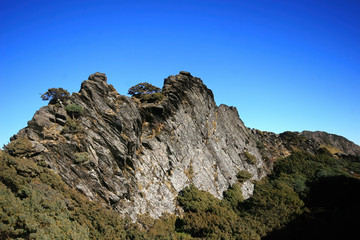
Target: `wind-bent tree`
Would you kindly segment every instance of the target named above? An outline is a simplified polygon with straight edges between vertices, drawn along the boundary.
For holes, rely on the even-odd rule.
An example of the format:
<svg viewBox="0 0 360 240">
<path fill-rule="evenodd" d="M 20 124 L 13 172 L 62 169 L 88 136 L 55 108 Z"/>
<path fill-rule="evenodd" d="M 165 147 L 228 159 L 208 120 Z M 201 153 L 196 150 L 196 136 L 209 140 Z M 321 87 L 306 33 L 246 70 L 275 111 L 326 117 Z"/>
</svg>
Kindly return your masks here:
<svg viewBox="0 0 360 240">
<path fill-rule="evenodd" d="M 142 82 L 144 83 L 140 83 L 132 87 L 128 90 L 128 94 L 136 98 L 140 98 L 142 95 L 149 94 L 157 93 L 161 92 L 161 89 L 146 82 Z"/>
<path fill-rule="evenodd" d="M 48 91 L 41 95 L 41 99 L 45 101 L 46 101 L 50 100 L 49 104 L 55 104 L 58 102 L 61 104 L 66 100 L 68 99 L 70 95 L 68 91 L 62 88 L 49 88 Z"/>
</svg>

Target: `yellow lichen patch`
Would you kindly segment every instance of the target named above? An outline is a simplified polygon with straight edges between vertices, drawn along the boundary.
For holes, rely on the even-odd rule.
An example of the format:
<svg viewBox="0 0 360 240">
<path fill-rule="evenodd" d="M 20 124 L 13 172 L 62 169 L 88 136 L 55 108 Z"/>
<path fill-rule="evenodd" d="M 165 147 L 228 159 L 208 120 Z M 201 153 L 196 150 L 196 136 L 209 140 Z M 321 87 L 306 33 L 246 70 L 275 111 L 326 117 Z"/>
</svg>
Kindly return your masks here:
<svg viewBox="0 0 360 240">
<path fill-rule="evenodd" d="M 155 135 L 157 136 L 162 133 L 161 132 L 161 131 L 164 126 L 164 123 L 156 123 L 155 125 L 155 129 L 152 130 L 155 130 Z"/>
<path fill-rule="evenodd" d="M 142 191 L 143 189 L 143 188 L 142 184 L 138 182 L 137 185 L 139 190 Z"/>
<path fill-rule="evenodd" d="M 170 182 L 166 181 L 164 181 L 164 183 L 173 194 L 176 194 L 177 193 L 175 189 Z"/>
<path fill-rule="evenodd" d="M 105 114 L 108 115 L 116 115 L 114 111 L 110 109 L 110 110 L 105 111 Z"/>
<path fill-rule="evenodd" d="M 190 164 L 188 168 L 184 169 L 184 173 L 188 178 L 189 179 L 191 180 L 194 176 L 194 172 L 192 164 L 193 163 L 193 159 L 191 159 L 190 162 Z"/>
<path fill-rule="evenodd" d="M 322 145 L 320 146 L 326 149 L 332 154 L 334 155 L 338 153 L 343 153 L 341 150 L 333 146 L 329 145 Z"/>
<path fill-rule="evenodd" d="M 216 121 L 212 121 L 213 127 L 213 134 L 215 134 L 217 125 L 217 122 Z"/>
<path fill-rule="evenodd" d="M 119 135 L 122 137 L 127 141 L 130 141 L 130 138 L 123 132 Z"/>
</svg>

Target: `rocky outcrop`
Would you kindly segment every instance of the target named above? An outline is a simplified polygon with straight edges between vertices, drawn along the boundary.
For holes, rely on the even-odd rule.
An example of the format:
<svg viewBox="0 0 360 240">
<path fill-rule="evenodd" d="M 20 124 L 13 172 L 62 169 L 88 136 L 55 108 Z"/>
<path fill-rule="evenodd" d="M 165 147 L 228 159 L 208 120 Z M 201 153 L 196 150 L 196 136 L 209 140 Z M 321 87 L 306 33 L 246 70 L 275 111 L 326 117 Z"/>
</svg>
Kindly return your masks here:
<svg viewBox="0 0 360 240">
<path fill-rule="evenodd" d="M 288 131 L 280 134 L 276 134 L 271 132 L 262 131 L 255 129 L 251 129 L 251 133 L 256 140 L 258 148 L 264 157 L 272 162 L 279 158 L 289 156 L 294 151 L 300 150 L 309 152 L 314 154 L 319 152 L 319 149 L 324 148 L 332 154 L 340 156 L 347 159 L 358 159 L 360 156 L 360 146 L 359 146 L 345 138 L 337 135 L 319 131 L 312 132 L 308 131 L 298 132 L 290 132 Z"/>
<path fill-rule="evenodd" d="M 160 102 L 152 103 L 143 103 L 135 99 L 120 95 L 107 81 L 105 74 L 95 73 L 82 83 L 79 93 L 73 93 L 66 105 L 75 105 L 82 108 L 82 114 L 77 116 L 69 113 L 69 109 L 61 105 L 48 105 L 37 111 L 27 127 L 21 130 L 13 139 L 27 138 L 31 141 L 33 148 L 32 158 L 39 163 L 47 165 L 62 177 L 68 185 L 80 191 L 90 199 L 102 202 L 120 213 L 136 219 L 139 214 L 148 214 L 153 217 L 158 217 L 165 213 L 178 213 L 182 210 L 177 206 L 176 197 L 181 190 L 190 184 L 209 192 L 218 198 L 222 198 L 222 192 L 237 181 L 236 175 L 241 169 L 251 173 L 252 178 L 241 185 L 244 198 L 251 197 L 253 190 L 253 180 L 259 180 L 271 170 L 273 159 L 290 154 L 294 145 L 291 141 L 298 141 L 296 146 L 308 151 L 314 151 L 321 144 L 315 145 L 316 140 L 310 140 L 297 134 L 298 140 L 291 140 L 289 133 L 279 135 L 246 128 L 239 117 L 236 108 L 215 104 L 213 93 L 203 83 L 201 79 L 194 77 L 188 72 L 183 71 L 176 75 L 166 78 L 161 92 L 164 96 Z"/>
<path fill-rule="evenodd" d="M 311 132 L 309 131 L 304 131 L 299 134 L 307 138 L 307 139 L 311 139 L 316 142 L 321 146 L 326 147 L 328 147 L 336 153 L 343 154 L 347 155 L 360 156 L 360 146 L 359 146 L 345 138 L 341 136 L 320 131 Z"/>
</svg>

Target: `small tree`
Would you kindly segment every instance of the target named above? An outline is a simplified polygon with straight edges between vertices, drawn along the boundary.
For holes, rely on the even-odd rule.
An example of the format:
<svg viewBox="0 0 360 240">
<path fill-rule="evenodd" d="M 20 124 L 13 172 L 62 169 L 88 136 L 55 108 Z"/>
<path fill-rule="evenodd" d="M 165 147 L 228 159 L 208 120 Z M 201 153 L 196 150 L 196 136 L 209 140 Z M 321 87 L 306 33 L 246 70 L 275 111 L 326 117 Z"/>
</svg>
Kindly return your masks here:
<svg viewBox="0 0 360 240">
<path fill-rule="evenodd" d="M 41 95 L 41 99 L 45 101 L 50 100 L 49 104 L 55 104 L 59 101 L 61 105 L 62 103 L 62 102 L 69 98 L 70 95 L 68 91 L 62 88 L 49 88 L 48 91 Z"/>
<path fill-rule="evenodd" d="M 65 109 L 70 116 L 71 114 L 71 118 L 78 117 L 83 113 L 84 109 L 83 110 L 82 106 L 74 104 L 71 104 L 67 106 L 66 105 Z"/>
<path fill-rule="evenodd" d="M 252 174 L 244 170 L 240 170 L 237 174 L 236 176 L 239 182 L 242 183 L 250 179 L 251 179 L 252 175 Z"/>
<path fill-rule="evenodd" d="M 146 94 L 150 94 L 157 93 L 161 92 L 161 89 L 148 83 L 144 82 L 142 83 L 140 83 L 132 87 L 128 90 L 128 94 L 136 98 L 140 98 L 142 95 Z"/>
</svg>

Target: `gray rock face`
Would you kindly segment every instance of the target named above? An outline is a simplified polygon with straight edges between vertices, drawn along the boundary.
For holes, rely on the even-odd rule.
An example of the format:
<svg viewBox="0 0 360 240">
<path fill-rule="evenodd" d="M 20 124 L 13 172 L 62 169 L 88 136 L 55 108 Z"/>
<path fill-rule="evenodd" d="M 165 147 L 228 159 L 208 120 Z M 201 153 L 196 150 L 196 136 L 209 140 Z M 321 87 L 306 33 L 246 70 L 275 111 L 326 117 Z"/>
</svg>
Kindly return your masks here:
<svg viewBox="0 0 360 240">
<path fill-rule="evenodd" d="M 223 105 L 217 106 L 212 93 L 199 78 L 193 77 L 190 73 L 182 71 L 179 75 L 171 76 L 165 79 L 162 91 L 165 97 L 160 103 L 142 103 L 126 96 L 122 96 L 108 83 L 105 74 L 97 73 L 90 75 L 89 79 L 83 82 L 79 93 L 73 93 L 69 103 L 81 106 L 84 110 L 81 116 L 76 118 L 69 115 L 62 106 L 48 105 L 37 111 L 27 127 L 21 130 L 14 138 L 28 136 L 36 152 L 33 156 L 34 160 L 44 162 L 62 177 L 66 183 L 84 194 L 90 199 L 100 201 L 122 214 L 127 215 L 134 219 L 140 214 L 148 214 L 153 217 L 158 217 L 165 213 L 179 213 L 180 209 L 177 205 L 176 196 L 182 189 L 191 184 L 220 198 L 226 189 L 237 181 L 236 174 L 242 169 L 252 174 L 252 178 L 242 185 L 243 196 L 247 198 L 252 195 L 253 187 L 252 180 L 259 180 L 271 170 L 271 161 L 263 160 L 288 155 L 291 150 L 287 144 L 286 135 L 282 136 L 248 129 L 240 119 L 236 108 Z M 305 149 L 311 149 L 311 142 L 300 142 Z"/>
</svg>

